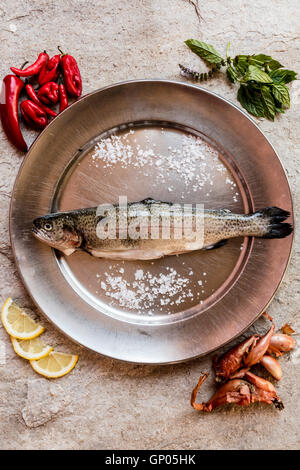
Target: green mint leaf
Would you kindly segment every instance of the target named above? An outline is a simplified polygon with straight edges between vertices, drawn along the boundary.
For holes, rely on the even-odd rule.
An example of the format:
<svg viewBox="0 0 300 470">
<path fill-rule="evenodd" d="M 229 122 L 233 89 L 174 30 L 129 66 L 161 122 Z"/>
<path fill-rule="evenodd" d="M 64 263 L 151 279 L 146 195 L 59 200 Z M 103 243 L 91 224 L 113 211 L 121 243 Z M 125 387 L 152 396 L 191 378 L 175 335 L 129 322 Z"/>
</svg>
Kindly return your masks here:
<svg viewBox="0 0 300 470">
<path fill-rule="evenodd" d="M 251 90 L 247 85 L 241 85 L 238 91 L 237 97 L 242 106 L 251 114 L 257 117 L 265 117 L 265 108 L 262 103 L 261 94 L 256 92 L 255 90 Z"/>
<path fill-rule="evenodd" d="M 272 91 L 272 93 L 276 100 L 283 105 L 289 108 L 290 106 L 290 99 L 289 90 L 286 85 L 282 84 L 273 84 L 271 89 Z"/>
<path fill-rule="evenodd" d="M 257 60 L 255 61 L 259 61 L 263 64 L 264 63 L 271 62 L 269 61 L 273 60 L 271 56 L 264 54 L 256 54 L 251 56 L 250 55 L 250 59 Z"/>
<path fill-rule="evenodd" d="M 242 75 L 244 75 L 247 71 L 249 66 L 248 61 L 248 56 L 244 55 L 237 55 L 233 60 L 233 64 L 238 72 Z"/>
<path fill-rule="evenodd" d="M 275 110 L 276 112 L 284 114 L 285 112 L 282 108 L 275 106 Z"/>
<path fill-rule="evenodd" d="M 279 68 L 283 66 L 279 62 L 275 60 L 270 56 L 263 54 L 259 54 L 255 55 L 239 55 L 234 58 L 233 63 L 236 68 L 240 74 L 244 75 L 247 71 L 250 65 L 255 66 L 260 69 L 264 66 L 268 68 L 271 71 Z"/>
<path fill-rule="evenodd" d="M 220 54 L 216 51 L 214 47 L 201 41 L 191 39 L 185 41 L 185 43 L 190 49 L 204 60 L 209 63 L 214 64 L 221 64 L 223 60 Z"/>
<path fill-rule="evenodd" d="M 263 105 L 265 110 L 265 114 L 270 120 L 274 121 L 275 115 L 275 103 L 269 88 L 266 86 L 262 86 L 261 91 L 261 96 Z"/>
<path fill-rule="evenodd" d="M 274 59 L 271 60 L 271 61 L 267 63 L 268 68 L 272 70 L 276 70 L 284 66 L 280 64 L 281 63 Z"/>
<path fill-rule="evenodd" d="M 296 80 L 297 74 L 298 73 L 291 70 L 285 69 L 281 69 L 279 70 L 272 70 L 269 74 L 269 75 L 272 79 L 274 83 L 280 83 L 285 84 L 290 82 L 294 80 Z"/>
<path fill-rule="evenodd" d="M 244 81 L 248 82 L 249 81 L 255 81 L 261 83 L 270 83 L 273 81 L 272 80 L 268 74 L 263 71 L 259 68 L 253 65 L 249 65 L 248 71 L 247 72 L 244 78 Z"/>
<path fill-rule="evenodd" d="M 266 63 L 270 62 L 273 59 L 271 58 L 273 57 L 262 54 L 257 54 L 259 55 L 254 55 L 250 56 L 248 61 L 250 65 L 255 65 L 259 67 L 263 66 Z"/>
<path fill-rule="evenodd" d="M 228 66 L 226 70 L 226 73 L 227 77 L 231 83 L 235 83 L 235 81 L 236 81 L 238 77 L 233 67 L 232 66 Z"/>
<path fill-rule="evenodd" d="M 274 59 L 270 56 L 263 54 L 256 54 L 258 55 L 254 55 L 250 56 L 248 61 L 250 65 L 256 65 L 257 67 L 261 67 L 264 65 L 266 65 L 272 70 L 282 67 L 282 65 L 278 61 Z"/>
</svg>

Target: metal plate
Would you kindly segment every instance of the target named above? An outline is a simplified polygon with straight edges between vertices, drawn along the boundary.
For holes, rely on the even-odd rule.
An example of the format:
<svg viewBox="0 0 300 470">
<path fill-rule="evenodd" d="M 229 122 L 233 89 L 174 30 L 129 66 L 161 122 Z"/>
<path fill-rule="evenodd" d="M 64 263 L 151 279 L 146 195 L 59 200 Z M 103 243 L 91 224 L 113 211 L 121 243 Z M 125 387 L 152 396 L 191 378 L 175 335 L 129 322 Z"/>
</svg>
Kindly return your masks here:
<svg viewBox="0 0 300 470">
<path fill-rule="evenodd" d="M 287 266 L 292 244 L 292 236 L 282 240 L 246 239 L 231 240 L 221 249 L 169 257 L 153 261 L 126 262 L 97 259 L 80 252 L 65 257 L 39 242 L 31 234 L 32 219 L 48 212 L 94 206 L 106 202 L 118 202 L 119 195 L 126 196 L 130 202 L 150 197 L 173 202 L 204 203 L 206 208 L 227 208 L 237 212 L 251 212 L 259 208 L 275 205 L 292 212 L 292 201 L 286 176 L 275 151 L 263 134 L 248 116 L 226 100 L 197 86 L 162 80 L 138 80 L 110 86 L 86 96 L 59 115 L 37 138 L 24 161 L 16 181 L 12 198 L 10 220 L 11 241 L 19 271 L 32 298 L 49 319 L 72 339 L 97 352 L 118 359 L 140 363 L 166 363 L 182 361 L 208 353 L 226 343 L 246 329 L 265 309 L 278 287 Z M 94 146 L 99 143 L 97 155 Z"/>
</svg>

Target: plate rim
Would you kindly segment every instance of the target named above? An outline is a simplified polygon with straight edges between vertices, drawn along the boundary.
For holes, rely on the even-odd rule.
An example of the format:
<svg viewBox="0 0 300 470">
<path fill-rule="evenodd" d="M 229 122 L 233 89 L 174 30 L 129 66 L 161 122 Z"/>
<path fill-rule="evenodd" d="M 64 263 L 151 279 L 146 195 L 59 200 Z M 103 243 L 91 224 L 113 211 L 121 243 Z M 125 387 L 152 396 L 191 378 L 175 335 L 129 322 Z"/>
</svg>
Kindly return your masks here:
<svg viewBox="0 0 300 470">
<path fill-rule="evenodd" d="M 46 128 L 36 137 L 30 146 L 19 168 L 13 185 L 9 210 L 9 232 L 11 245 L 15 263 L 17 267 L 18 273 L 27 292 L 33 302 L 52 325 L 73 341 L 89 350 L 106 357 L 126 363 L 154 365 L 163 365 L 180 363 L 189 361 L 210 354 L 214 351 L 223 347 L 243 334 L 263 313 L 269 306 L 281 285 L 284 278 L 292 256 L 295 239 L 293 232 L 288 257 L 281 278 L 270 299 L 257 315 L 244 329 L 221 344 L 197 355 L 193 355 L 179 360 L 169 361 L 164 362 L 160 361 L 153 362 L 149 361 L 138 361 L 125 359 L 115 356 L 100 352 L 84 344 L 67 333 L 54 322 L 41 308 L 35 299 L 23 275 L 18 262 L 12 237 L 12 216 L 14 197 L 13 198 L 23 168 L 29 157 L 30 151 L 37 145 L 39 141 L 57 119 L 71 108 L 90 96 L 97 94 L 110 89 L 129 84 L 142 83 L 164 83 L 199 90 L 224 102 L 245 116 L 268 143 L 278 160 L 286 180 L 291 209 L 291 215 L 294 216 L 294 202 L 286 170 L 278 153 L 274 146 L 265 134 L 250 115 L 237 105 L 228 99 L 215 92 L 198 85 L 177 80 L 150 78 L 144 79 L 133 79 L 122 81 L 107 85 L 82 96 L 50 122 Z M 295 218 L 293 217 L 294 228 L 295 226 Z"/>
</svg>

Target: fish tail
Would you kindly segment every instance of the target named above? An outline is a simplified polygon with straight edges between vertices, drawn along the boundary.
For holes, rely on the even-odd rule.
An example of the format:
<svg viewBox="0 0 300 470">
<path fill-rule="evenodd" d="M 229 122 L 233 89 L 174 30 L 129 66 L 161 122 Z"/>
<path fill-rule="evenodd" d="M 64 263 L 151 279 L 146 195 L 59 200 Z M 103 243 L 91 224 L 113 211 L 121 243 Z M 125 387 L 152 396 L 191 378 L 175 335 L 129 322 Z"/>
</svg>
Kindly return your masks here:
<svg viewBox="0 0 300 470">
<path fill-rule="evenodd" d="M 283 238 L 289 235 L 293 232 L 293 226 L 289 223 L 281 223 L 285 220 L 290 216 L 289 212 L 277 207 L 270 207 L 259 210 L 252 215 L 262 219 L 264 223 L 264 229 L 263 233 L 259 236 L 262 238 Z"/>
</svg>

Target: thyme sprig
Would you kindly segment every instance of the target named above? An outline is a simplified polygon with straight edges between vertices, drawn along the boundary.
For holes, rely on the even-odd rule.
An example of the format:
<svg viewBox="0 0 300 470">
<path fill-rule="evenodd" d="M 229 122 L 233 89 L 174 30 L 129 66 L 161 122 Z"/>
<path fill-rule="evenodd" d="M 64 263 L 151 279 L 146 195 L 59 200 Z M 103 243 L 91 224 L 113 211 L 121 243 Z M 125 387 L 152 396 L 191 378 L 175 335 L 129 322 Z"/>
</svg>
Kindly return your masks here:
<svg viewBox="0 0 300 470">
<path fill-rule="evenodd" d="M 213 78 L 222 67 L 226 67 L 226 75 L 228 80 L 232 83 L 239 83 L 239 87 L 237 97 L 242 106 L 251 114 L 257 117 L 262 117 L 267 118 L 273 121 L 278 113 L 284 113 L 286 108 L 290 108 L 290 99 L 289 90 L 287 84 L 297 79 L 297 73 L 291 70 L 284 69 L 280 62 L 265 54 L 243 55 L 236 55 L 233 59 L 229 55 L 229 42 L 224 59 L 212 45 L 192 39 L 190 39 L 184 42 L 191 50 L 205 61 L 209 67 L 208 72 L 199 72 L 179 64 L 182 73 L 189 78 L 199 81 L 203 81 Z"/>
</svg>

